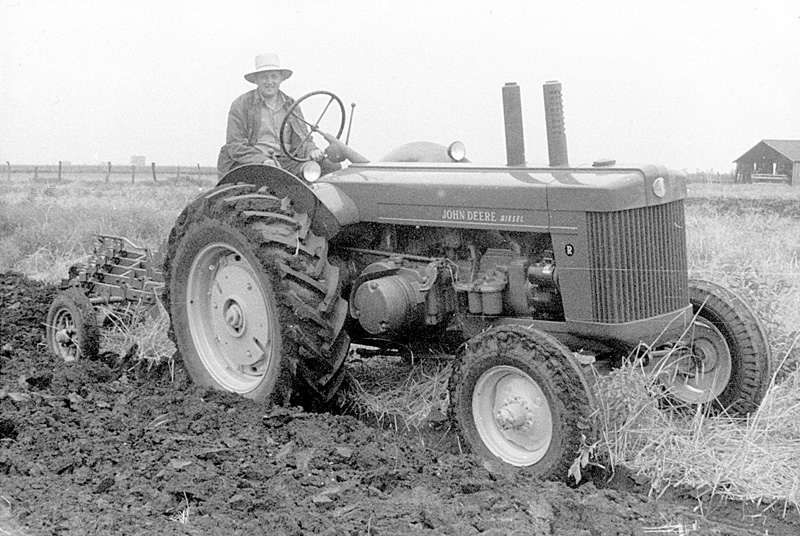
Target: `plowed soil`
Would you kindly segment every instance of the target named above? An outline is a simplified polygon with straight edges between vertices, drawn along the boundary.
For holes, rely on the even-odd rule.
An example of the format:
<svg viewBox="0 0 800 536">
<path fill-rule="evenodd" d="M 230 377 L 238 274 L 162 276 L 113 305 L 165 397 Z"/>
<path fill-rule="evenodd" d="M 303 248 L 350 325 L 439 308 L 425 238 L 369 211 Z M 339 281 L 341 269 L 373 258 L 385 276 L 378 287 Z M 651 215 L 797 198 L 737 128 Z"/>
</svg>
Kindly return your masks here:
<svg viewBox="0 0 800 536">
<path fill-rule="evenodd" d="M 46 312 L 56 289 L 7 272 L 0 279 L 0 535 L 258 534 L 279 535 L 327 534 L 336 535 L 454 534 L 599 535 L 692 534 L 715 535 L 800 534 L 797 512 L 765 511 L 749 504 L 713 503 L 680 491 L 649 499 L 647 483 L 618 474 L 610 483 L 603 473 L 578 487 L 526 478 L 461 452 L 447 440 L 438 446 L 423 435 L 376 428 L 351 416 L 307 413 L 298 408 L 269 409 L 233 395 L 196 388 L 187 379 L 178 358 L 173 369 L 163 366 L 149 370 L 120 356 L 107 354 L 97 360 L 64 363 L 49 355 L 43 343 Z"/>
</svg>

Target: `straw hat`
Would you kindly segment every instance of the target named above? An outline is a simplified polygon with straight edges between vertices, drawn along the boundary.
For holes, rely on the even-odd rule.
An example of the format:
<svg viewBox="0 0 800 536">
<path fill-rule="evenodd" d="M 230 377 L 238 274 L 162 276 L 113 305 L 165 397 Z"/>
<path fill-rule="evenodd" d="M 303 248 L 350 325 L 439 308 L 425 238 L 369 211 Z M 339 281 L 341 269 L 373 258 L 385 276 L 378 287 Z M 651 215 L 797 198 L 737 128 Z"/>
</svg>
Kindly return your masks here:
<svg viewBox="0 0 800 536">
<path fill-rule="evenodd" d="M 278 55 L 273 53 L 263 53 L 257 55 L 255 58 L 255 69 L 254 71 L 244 75 L 244 77 L 248 82 L 257 83 L 256 78 L 257 75 L 262 72 L 273 71 L 282 71 L 284 80 L 288 79 L 293 73 L 291 70 L 280 67 L 280 63 Z"/>
</svg>

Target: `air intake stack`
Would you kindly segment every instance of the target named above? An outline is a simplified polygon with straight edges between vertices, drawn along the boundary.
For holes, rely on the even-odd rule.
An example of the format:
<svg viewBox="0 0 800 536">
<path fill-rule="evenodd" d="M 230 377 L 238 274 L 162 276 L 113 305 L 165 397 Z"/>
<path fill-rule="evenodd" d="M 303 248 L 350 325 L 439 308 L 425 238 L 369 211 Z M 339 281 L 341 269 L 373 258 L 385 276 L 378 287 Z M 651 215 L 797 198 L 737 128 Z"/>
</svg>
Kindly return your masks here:
<svg viewBox="0 0 800 536">
<path fill-rule="evenodd" d="M 525 166 L 525 155 L 520 90 L 519 86 L 513 82 L 505 84 L 502 89 L 506 144 L 508 166 Z"/>
<path fill-rule="evenodd" d="M 569 167 L 568 158 L 561 87 L 560 82 L 554 81 L 547 81 L 543 86 L 544 96 L 545 114 L 549 159 L 549 165 L 552 167 Z"/>
</svg>

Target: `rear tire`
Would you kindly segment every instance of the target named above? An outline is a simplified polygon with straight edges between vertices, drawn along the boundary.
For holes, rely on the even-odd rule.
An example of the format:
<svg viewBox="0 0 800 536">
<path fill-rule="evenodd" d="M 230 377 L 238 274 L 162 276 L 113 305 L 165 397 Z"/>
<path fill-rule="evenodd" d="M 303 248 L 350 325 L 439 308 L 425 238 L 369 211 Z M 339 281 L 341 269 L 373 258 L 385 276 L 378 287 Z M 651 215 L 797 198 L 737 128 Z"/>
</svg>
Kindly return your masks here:
<svg viewBox="0 0 800 536">
<path fill-rule="evenodd" d="M 208 192 L 187 207 L 178 219 L 169 238 L 164 270 L 167 282 L 163 299 L 172 321 L 171 334 L 194 383 L 240 394 L 255 400 L 285 405 L 296 388 L 307 398 L 327 401 L 336 393 L 338 376 L 349 346 L 349 338 L 342 329 L 347 311 L 346 303 L 339 295 L 338 270 L 327 263 L 327 241 L 311 233 L 308 216 L 294 211 L 289 200 L 275 198 L 266 189 L 247 184 L 220 186 Z"/>
<path fill-rule="evenodd" d="M 450 384 L 451 402 L 451 417 L 468 449 L 486 459 L 499 461 L 503 464 L 542 478 L 566 480 L 571 466 L 578 456 L 583 441 L 591 438 L 591 396 L 582 373 L 572 361 L 568 350 L 552 337 L 539 331 L 512 326 L 489 329 L 469 341 L 455 368 Z"/>
<path fill-rule="evenodd" d="M 85 293 L 78 288 L 72 287 L 59 293 L 54 299 L 49 308 L 46 321 L 46 338 L 48 347 L 55 356 L 69 362 L 81 359 L 94 359 L 99 351 L 99 330 L 95 310 Z"/>
</svg>

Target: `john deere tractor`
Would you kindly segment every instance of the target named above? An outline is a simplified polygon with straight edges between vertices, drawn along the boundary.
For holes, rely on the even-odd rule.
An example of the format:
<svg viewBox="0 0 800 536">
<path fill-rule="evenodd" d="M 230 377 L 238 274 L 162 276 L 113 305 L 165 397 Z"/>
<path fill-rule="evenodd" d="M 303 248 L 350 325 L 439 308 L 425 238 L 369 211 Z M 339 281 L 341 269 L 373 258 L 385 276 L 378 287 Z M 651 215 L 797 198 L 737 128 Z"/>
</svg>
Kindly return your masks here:
<svg viewBox="0 0 800 536">
<path fill-rule="evenodd" d="M 375 340 L 412 348 L 447 347 L 454 357 L 450 415 L 466 446 L 473 452 L 542 477 L 564 477 L 588 432 L 592 400 L 583 367 L 619 364 L 624 356 L 636 356 L 673 397 L 691 404 L 708 404 L 738 415 L 757 409 L 770 380 L 770 354 L 764 329 L 749 306 L 730 291 L 714 283 L 688 279 L 684 207 L 685 175 L 656 165 L 621 166 L 607 159 L 586 167 L 568 167 L 560 84 L 544 84 L 550 166 L 531 167 L 525 163 L 519 86 L 503 86 L 507 165 L 485 166 L 466 161 L 462 144 L 411 143 L 393 150 L 381 160 L 369 162 L 330 134 L 329 154 L 350 157 L 350 165 L 320 178 L 310 162 L 303 178 L 271 166 L 253 164 L 235 168 L 183 210 L 169 236 L 163 269 L 164 301 L 182 360 L 194 382 L 280 405 L 295 395 L 325 403 L 337 393 L 345 376 L 345 360 L 352 344 L 374 345 Z M 338 96 L 316 91 L 302 98 L 330 99 L 325 109 L 339 111 L 343 130 L 345 113 Z M 310 134 L 318 130 L 319 121 L 308 122 Z"/>
</svg>

